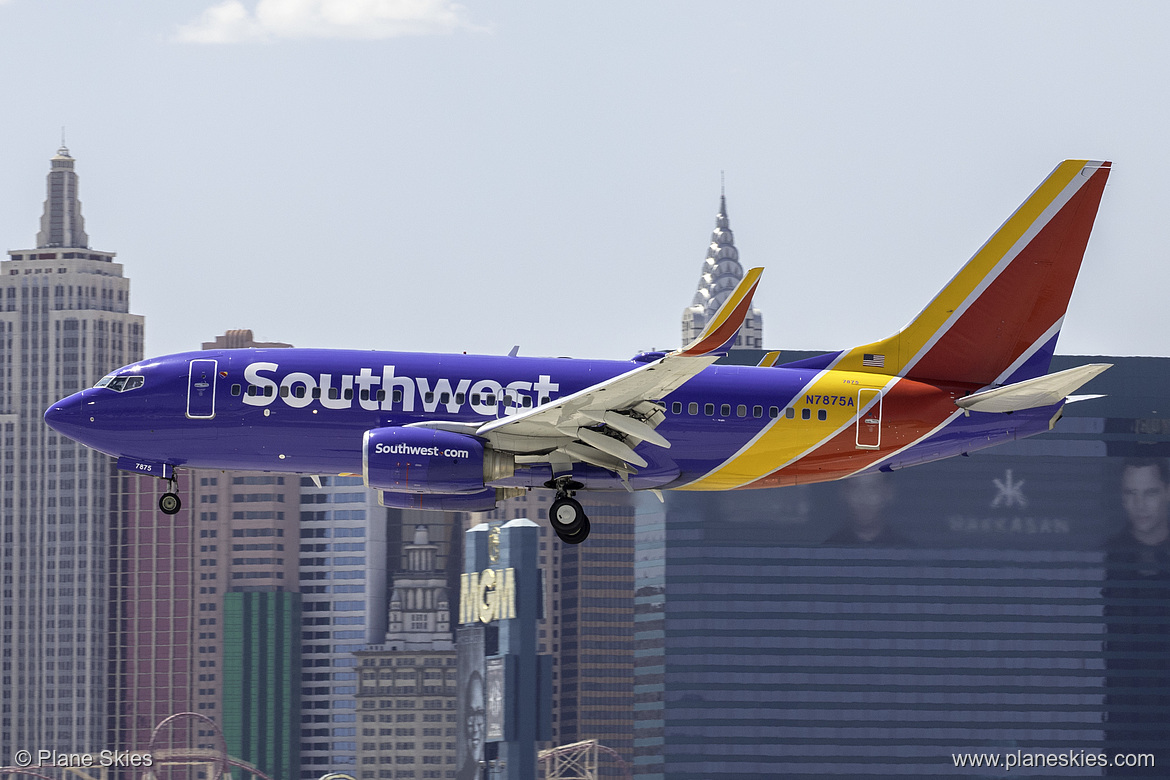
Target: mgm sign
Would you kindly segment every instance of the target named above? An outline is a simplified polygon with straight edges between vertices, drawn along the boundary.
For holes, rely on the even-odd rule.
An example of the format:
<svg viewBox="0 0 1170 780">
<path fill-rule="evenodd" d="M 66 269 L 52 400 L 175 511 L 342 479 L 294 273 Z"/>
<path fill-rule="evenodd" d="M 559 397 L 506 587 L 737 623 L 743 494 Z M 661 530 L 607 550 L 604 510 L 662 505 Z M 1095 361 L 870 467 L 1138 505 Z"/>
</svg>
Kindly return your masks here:
<svg viewBox="0 0 1170 780">
<path fill-rule="evenodd" d="M 478 622 L 488 624 L 496 620 L 512 619 L 516 617 L 516 574 L 513 567 L 499 569 L 487 568 L 481 572 L 461 573 L 459 624 L 469 624 Z"/>
</svg>

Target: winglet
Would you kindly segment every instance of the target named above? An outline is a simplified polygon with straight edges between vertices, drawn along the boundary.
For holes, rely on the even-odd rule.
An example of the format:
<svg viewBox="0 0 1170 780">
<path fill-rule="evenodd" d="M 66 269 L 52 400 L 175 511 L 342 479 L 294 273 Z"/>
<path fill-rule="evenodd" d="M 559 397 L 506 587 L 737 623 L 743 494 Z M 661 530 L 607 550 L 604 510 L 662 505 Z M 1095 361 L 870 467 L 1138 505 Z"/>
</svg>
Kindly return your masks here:
<svg viewBox="0 0 1170 780">
<path fill-rule="evenodd" d="M 771 367 L 775 365 L 781 353 L 782 352 L 778 350 L 777 350 L 767 352 L 758 364 L 758 367 Z"/>
<path fill-rule="evenodd" d="M 676 354 L 691 357 L 707 355 L 725 355 L 733 344 L 751 308 L 751 301 L 764 268 L 754 268 L 749 270 L 743 279 L 693 342 Z"/>
</svg>

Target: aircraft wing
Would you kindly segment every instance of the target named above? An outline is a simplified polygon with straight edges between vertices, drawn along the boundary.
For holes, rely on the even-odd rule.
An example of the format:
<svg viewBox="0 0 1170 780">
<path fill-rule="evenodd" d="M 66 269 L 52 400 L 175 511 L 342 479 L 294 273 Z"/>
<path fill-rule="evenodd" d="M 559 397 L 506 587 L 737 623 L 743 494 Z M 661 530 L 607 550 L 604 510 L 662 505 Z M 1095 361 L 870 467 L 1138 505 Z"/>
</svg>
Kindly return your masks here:
<svg viewBox="0 0 1170 780">
<path fill-rule="evenodd" d="M 499 450 L 520 455 L 548 456 L 537 460 L 556 462 L 583 461 L 624 474 L 632 473 L 632 466 L 646 466 L 646 461 L 632 449 L 644 441 L 664 448 L 671 444 L 653 429 L 665 418 L 661 400 L 712 364 L 730 349 L 749 310 L 763 268 L 750 270 L 694 342 L 680 350 L 552 402 L 480 426 L 475 433 Z"/>
</svg>

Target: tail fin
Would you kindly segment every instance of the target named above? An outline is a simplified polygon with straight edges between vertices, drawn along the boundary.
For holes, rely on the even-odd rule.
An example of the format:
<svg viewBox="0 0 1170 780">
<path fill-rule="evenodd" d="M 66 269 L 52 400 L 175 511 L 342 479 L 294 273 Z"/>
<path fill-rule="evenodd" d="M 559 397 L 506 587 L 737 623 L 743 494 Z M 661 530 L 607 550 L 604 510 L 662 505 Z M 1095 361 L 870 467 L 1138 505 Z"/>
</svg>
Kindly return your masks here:
<svg viewBox="0 0 1170 780">
<path fill-rule="evenodd" d="M 1046 374 L 1112 163 L 1070 159 L 1060 164 L 912 322 L 890 338 L 840 353 L 835 368 L 927 380 L 950 381 L 983 385 L 1025 379 Z"/>
</svg>

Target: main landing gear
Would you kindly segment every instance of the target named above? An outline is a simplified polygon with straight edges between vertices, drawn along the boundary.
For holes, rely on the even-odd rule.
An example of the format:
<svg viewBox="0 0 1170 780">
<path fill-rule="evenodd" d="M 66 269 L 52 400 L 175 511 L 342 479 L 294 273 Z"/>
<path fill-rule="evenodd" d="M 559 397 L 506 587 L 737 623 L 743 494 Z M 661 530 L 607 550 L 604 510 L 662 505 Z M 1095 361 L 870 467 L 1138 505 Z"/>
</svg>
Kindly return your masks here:
<svg viewBox="0 0 1170 780">
<path fill-rule="evenodd" d="M 568 477 L 562 477 L 546 483 L 546 487 L 556 490 L 556 497 L 547 512 L 552 528 L 562 542 L 569 544 L 579 544 L 587 538 L 590 532 L 590 523 L 580 503 L 573 498 L 574 492 L 584 486 Z"/>
<path fill-rule="evenodd" d="M 162 495 L 159 499 L 158 504 L 159 509 L 166 515 L 175 515 L 180 511 L 182 504 L 180 497 L 175 491 L 175 481 L 173 477 L 167 480 L 168 485 L 167 492 Z"/>
</svg>

